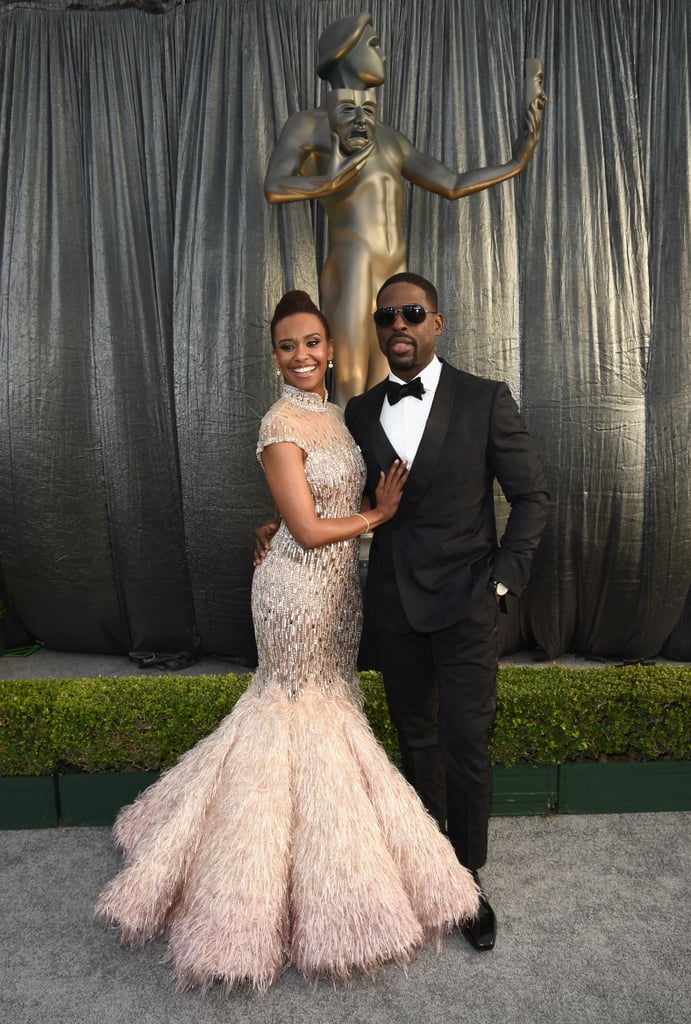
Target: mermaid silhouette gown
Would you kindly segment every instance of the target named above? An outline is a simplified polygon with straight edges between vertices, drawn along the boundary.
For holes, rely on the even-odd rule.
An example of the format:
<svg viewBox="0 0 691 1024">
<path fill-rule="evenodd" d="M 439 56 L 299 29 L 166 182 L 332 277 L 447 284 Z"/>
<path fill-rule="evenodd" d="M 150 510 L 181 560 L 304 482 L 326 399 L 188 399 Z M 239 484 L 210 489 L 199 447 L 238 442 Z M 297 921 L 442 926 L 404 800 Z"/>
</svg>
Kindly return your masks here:
<svg viewBox="0 0 691 1024">
<path fill-rule="evenodd" d="M 121 811 L 114 826 L 114 842 L 124 855 L 122 871 L 103 889 L 96 907 L 97 919 L 117 925 L 123 942 L 135 946 L 162 935 L 180 989 L 220 982 L 227 991 L 245 983 L 263 991 L 291 964 L 311 980 L 323 977 L 346 981 L 357 970 L 371 976 L 385 961 L 407 962 L 420 944 L 440 937 L 477 912 L 477 888 L 415 793 L 387 757 L 362 714 L 355 666 L 361 623 L 357 539 L 304 551 L 282 524 L 253 579 L 252 604 L 259 664 L 250 686 L 215 732 L 201 741 L 132 804 Z M 365 467 L 336 407 L 311 394 L 285 385 L 282 397 L 262 420 L 257 451 L 274 442 L 292 442 L 304 450 L 306 474 L 319 516 L 333 518 L 358 512 Z"/>
</svg>

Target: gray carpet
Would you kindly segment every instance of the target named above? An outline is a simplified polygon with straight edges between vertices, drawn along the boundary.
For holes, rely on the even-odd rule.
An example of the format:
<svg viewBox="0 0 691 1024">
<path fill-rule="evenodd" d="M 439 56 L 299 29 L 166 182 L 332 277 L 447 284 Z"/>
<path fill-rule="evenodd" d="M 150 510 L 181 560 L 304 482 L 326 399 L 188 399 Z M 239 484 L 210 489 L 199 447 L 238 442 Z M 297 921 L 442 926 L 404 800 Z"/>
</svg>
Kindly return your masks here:
<svg viewBox="0 0 691 1024">
<path fill-rule="evenodd" d="M 691 813 L 497 818 L 491 820 L 490 857 L 482 878 L 499 918 L 498 944 L 493 952 L 479 955 L 456 933 L 439 950 L 423 949 L 407 972 L 388 966 L 375 983 L 359 979 L 347 990 L 323 982 L 313 989 L 291 969 L 264 997 L 242 991 L 221 1002 L 218 993 L 176 993 L 168 968 L 160 963 L 164 948 L 160 941 L 134 953 L 121 947 L 115 934 L 92 925 L 91 914 L 98 891 L 117 868 L 107 828 L 0 831 L 0 1023 L 5 1024 L 233 1024 L 419 1024 L 423 1022 L 507 1024 L 691 1024 Z M 26 658 L 0 658 L 0 678 L 49 678 L 141 674 L 126 657 L 63 654 L 42 650 Z M 206 658 L 186 671 L 196 674 L 245 670 L 228 660 Z M 561 664 L 585 664 L 567 656 Z"/>
<path fill-rule="evenodd" d="M 428 1021 L 519 1024 L 680 1024 L 691 1023 L 691 911 L 688 892 L 691 875 L 691 813 L 502 818 L 491 821 L 491 858 L 482 876 L 499 918 L 498 942 L 494 952 L 479 955 L 456 933 L 437 952 L 425 948 L 406 972 L 388 966 L 375 983 L 356 979 L 351 988 L 334 990 L 327 982 L 312 988 L 292 969 L 263 997 L 241 991 L 223 1002 L 215 992 L 176 993 L 168 968 L 160 963 L 164 947 L 161 941 L 135 952 L 120 947 L 115 934 L 93 925 L 90 914 L 99 889 L 116 869 L 107 829 L 90 828 L 0 832 L 0 1020 L 16 1024 L 161 1024 L 229 1022 L 248 1024 L 360 1024 L 417 1024 Z"/>
</svg>

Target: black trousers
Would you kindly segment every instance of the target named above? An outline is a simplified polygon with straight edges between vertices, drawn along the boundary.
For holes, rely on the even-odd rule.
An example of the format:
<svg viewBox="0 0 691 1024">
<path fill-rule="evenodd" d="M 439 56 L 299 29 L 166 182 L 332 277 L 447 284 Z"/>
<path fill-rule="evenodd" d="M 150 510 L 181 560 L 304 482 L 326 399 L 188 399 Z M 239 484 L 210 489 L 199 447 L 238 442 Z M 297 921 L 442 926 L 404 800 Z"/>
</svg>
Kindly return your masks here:
<svg viewBox="0 0 691 1024">
<path fill-rule="evenodd" d="M 489 588 L 480 605 L 469 615 L 446 629 L 424 634 L 411 629 L 407 633 L 396 633 L 370 626 L 378 664 L 382 671 L 390 714 L 398 733 L 404 774 L 450 839 L 460 862 L 470 869 L 479 869 L 486 861 L 492 775 L 488 746 L 489 734 L 496 710 L 496 679 L 498 660 L 497 607 L 494 595 Z"/>
</svg>

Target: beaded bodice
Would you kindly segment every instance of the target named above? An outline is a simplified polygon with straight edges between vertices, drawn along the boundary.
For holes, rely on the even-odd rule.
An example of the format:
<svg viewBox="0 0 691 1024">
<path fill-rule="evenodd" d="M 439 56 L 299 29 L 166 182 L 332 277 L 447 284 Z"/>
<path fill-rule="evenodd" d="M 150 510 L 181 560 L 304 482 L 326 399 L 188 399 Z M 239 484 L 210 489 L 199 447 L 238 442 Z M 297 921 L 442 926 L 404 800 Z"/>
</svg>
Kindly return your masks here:
<svg viewBox="0 0 691 1024">
<path fill-rule="evenodd" d="M 252 597 L 259 663 L 255 679 L 259 686 L 277 682 L 295 698 L 307 684 L 355 694 L 355 664 L 361 626 L 361 607 L 358 572 L 359 539 L 338 542 L 310 550 L 302 549 L 283 523 L 272 541 L 270 553 L 255 572 Z M 341 410 L 318 396 L 286 385 L 280 398 L 262 419 L 257 448 L 258 458 L 267 445 L 292 442 L 305 453 L 304 469 L 318 516 L 331 519 L 358 512 L 366 473 L 362 456 L 344 424 Z"/>
</svg>

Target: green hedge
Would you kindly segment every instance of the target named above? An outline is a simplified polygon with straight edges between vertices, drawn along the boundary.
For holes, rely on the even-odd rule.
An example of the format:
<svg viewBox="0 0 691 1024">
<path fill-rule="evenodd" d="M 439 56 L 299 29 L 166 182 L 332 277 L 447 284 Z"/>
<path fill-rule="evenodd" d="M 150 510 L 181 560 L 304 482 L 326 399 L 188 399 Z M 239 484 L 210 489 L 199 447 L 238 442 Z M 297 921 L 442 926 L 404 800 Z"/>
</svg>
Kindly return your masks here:
<svg viewBox="0 0 691 1024">
<path fill-rule="evenodd" d="M 638 760 L 691 759 L 691 667 L 630 665 L 587 669 L 508 667 L 499 673 L 498 708 L 491 746 L 493 762 L 505 764 L 524 763 L 559 764 L 567 761 L 619 759 Z"/>
<path fill-rule="evenodd" d="M 0 681 L 0 775 L 46 775 L 58 771 L 113 771 L 160 770 L 174 763 L 181 753 L 211 731 L 230 710 L 251 679 L 250 674 L 198 677 L 169 675 L 67 680 Z M 627 759 L 632 760 L 691 759 L 691 668 L 664 665 L 566 669 L 555 666 L 540 668 L 506 666 L 499 671 L 497 716 L 490 743 L 494 764 L 554 764 L 577 760 Z M 395 760 L 398 755 L 395 733 L 388 715 L 381 677 L 376 672 L 362 672 L 361 677 L 366 713 L 375 733 Z"/>
</svg>

